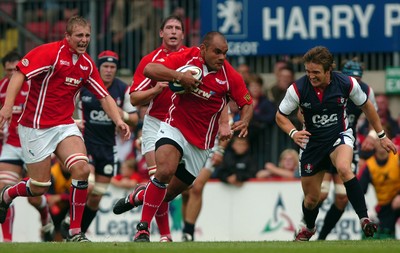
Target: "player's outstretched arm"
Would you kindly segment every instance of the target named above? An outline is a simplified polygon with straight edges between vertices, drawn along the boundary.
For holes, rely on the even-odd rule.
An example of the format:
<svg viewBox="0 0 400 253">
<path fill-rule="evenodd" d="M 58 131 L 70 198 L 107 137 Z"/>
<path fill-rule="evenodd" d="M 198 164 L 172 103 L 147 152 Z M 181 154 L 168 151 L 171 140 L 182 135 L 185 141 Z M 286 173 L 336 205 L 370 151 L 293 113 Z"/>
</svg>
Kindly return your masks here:
<svg viewBox="0 0 400 253">
<path fill-rule="evenodd" d="M 124 139 L 127 140 L 129 139 L 131 134 L 129 126 L 125 123 L 119 113 L 118 108 L 113 98 L 109 95 L 99 100 L 104 110 L 107 114 L 113 121 Z"/>
<path fill-rule="evenodd" d="M 252 117 L 253 113 L 253 105 L 251 104 L 247 104 L 243 106 L 240 113 L 240 120 L 237 121 L 233 123 L 232 129 L 235 133 L 235 131 L 240 131 L 239 135 L 237 136 L 242 137 L 246 137 L 248 133 L 248 129 L 249 123 Z"/>
<path fill-rule="evenodd" d="M 384 131 L 379 117 L 376 111 L 374 106 L 370 100 L 367 100 L 367 101 L 361 108 L 365 114 L 368 120 L 375 130 L 378 135 L 379 140 L 380 138 L 380 143 L 383 148 L 388 152 L 392 151 L 395 155 L 397 153 L 397 149 L 395 145 L 393 143 L 386 135 Z"/>
<path fill-rule="evenodd" d="M 133 91 L 130 95 L 130 100 L 131 104 L 135 106 L 148 104 L 152 99 L 162 92 L 164 88 L 168 88 L 168 82 L 157 82 L 155 86 L 149 89 L 140 91 Z"/>
<path fill-rule="evenodd" d="M 4 125 L 6 121 L 7 122 L 11 120 L 12 113 L 12 109 L 14 105 L 16 96 L 18 95 L 25 80 L 25 75 L 19 71 L 15 71 L 12 76 L 6 92 L 6 98 L 5 102 L 0 111 L 0 127 L 1 129 Z"/>
</svg>

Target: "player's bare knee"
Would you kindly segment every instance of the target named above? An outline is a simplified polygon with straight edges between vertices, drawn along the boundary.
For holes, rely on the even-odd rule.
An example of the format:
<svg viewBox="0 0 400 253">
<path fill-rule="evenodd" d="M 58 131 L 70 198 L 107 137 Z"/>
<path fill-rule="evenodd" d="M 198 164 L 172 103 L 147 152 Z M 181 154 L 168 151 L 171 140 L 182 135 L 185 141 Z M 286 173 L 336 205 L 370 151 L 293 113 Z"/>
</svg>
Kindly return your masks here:
<svg viewBox="0 0 400 253">
<path fill-rule="evenodd" d="M 342 167 L 337 169 L 339 177 L 341 178 L 343 182 L 345 182 L 351 179 L 355 176 L 350 167 Z"/>
<path fill-rule="evenodd" d="M 313 209 L 318 205 L 319 201 L 319 195 L 314 195 L 314 194 L 312 195 L 310 194 L 306 196 L 304 200 L 304 206 L 308 209 L 312 210 Z"/>
<path fill-rule="evenodd" d="M 171 180 L 174 175 L 174 172 L 162 171 L 159 170 L 161 169 L 157 169 L 156 173 L 155 174 L 155 179 L 156 177 L 158 181 L 164 183 L 164 184 L 168 184 Z"/>
<path fill-rule="evenodd" d="M 81 153 L 75 153 L 66 158 L 64 162 L 65 167 L 70 171 L 73 178 L 80 179 L 87 179 L 90 173 L 90 168 L 88 165 L 89 160 L 87 156 L 85 154 Z"/>
<path fill-rule="evenodd" d="M 190 195 L 199 196 L 201 196 L 204 188 L 203 185 L 197 185 L 195 183 L 190 191 Z"/>
<path fill-rule="evenodd" d="M 45 194 L 48 190 L 52 183 L 50 182 L 52 181 L 41 181 L 30 178 L 27 183 L 27 186 L 29 191 L 32 196 L 39 196 Z"/>
</svg>

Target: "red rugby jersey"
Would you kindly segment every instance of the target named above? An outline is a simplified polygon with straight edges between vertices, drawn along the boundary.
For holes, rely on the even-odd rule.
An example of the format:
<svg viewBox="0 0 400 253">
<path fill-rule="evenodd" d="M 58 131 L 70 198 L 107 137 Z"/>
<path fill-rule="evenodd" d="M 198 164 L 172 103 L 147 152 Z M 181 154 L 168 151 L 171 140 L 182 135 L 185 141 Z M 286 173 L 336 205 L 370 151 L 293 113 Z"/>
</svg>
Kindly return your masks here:
<svg viewBox="0 0 400 253">
<path fill-rule="evenodd" d="M 130 89 L 130 93 L 137 91 L 141 91 L 149 89 L 155 86 L 157 82 L 148 78 L 144 76 L 143 71 L 145 67 L 148 63 L 153 62 L 158 59 L 164 58 L 170 54 L 170 51 L 163 46 L 162 46 L 147 55 L 142 58 L 138 65 L 134 74 L 132 84 Z M 158 119 L 162 121 L 164 120 L 171 102 L 172 91 L 168 88 L 165 88 L 161 93 L 154 97 L 152 101 L 150 102 L 147 114 Z M 177 51 L 181 51 L 187 47 L 183 46 Z"/>
<path fill-rule="evenodd" d="M 93 61 L 87 53 L 79 55 L 72 51 L 66 39 L 60 41 L 41 45 L 31 51 L 18 63 L 17 68 L 32 82 L 25 109 L 19 122 L 23 126 L 40 129 L 44 128 L 48 128 L 63 124 L 70 124 L 74 122 L 72 117 L 75 106 L 75 98 L 80 88 L 84 86 L 94 93 L 98 99 L 103 98 L 109 94 L 102 81 L 99 73 Z"/>
<path fill-rule="evenodd" d="M 236 102 L 239 108 L 247 104 L 252 104 L 252 99 L 241 76 L 226 60 L 219 71 L 213 71 L 209 72 L 200 54 L 200 49 L 197 47 L 193 47 L 180 52 L 171 54 L 162 60 L 157 62 L 162 64 L 169 68 L 174 69 L 188 64 L 200 67 L 203 71 L 202 85 L 200 85 L 190 93 L 178 95 L 174 93 L 172 96 L 172 104 L 168 111 L 166 122 L 180 130 L 188 142 L 196 146 L 201 149 L 208 149 L 213 147 L 215 139 L 219 126 L 218 122 L 222 109 L 227 104 L 227 95 Z"/>
</svg>

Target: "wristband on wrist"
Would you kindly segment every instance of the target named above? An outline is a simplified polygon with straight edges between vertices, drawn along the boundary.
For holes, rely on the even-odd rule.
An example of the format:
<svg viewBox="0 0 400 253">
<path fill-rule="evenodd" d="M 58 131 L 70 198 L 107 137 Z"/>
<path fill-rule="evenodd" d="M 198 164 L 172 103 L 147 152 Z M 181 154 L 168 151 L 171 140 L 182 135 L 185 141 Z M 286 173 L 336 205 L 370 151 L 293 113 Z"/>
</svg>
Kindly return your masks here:
<svg viewBox="0 0 400 253">
<path fill-rule="evenodd" d="M 154 166 L 150 166 L 148 169 L 148 175 L 151 176 L 155 174 L 156 173 L 157 167 L 155 164 Z"/>
<path fill-rule="evenodd" d="M 123 119 L 125 122 L 129 120 L 129 114 L 127 112 L 123 111 Z"/>
<path fill-rule="evenodd" d="M 288 134 L 290 138 L 294 139 L 293 138 L 294 134 L 298 132 L 299 131 L 295 128 L 291 129 L 293 130 L 290 130 L 289 134 Z"/>
<path fill-rule="evenodd" d="M 384 130 L 383 130 L 378 133 L 377 134 L 379 139 L 381 140 L 387 137 L 386 136 L 386 135 Z"/>
</svg>

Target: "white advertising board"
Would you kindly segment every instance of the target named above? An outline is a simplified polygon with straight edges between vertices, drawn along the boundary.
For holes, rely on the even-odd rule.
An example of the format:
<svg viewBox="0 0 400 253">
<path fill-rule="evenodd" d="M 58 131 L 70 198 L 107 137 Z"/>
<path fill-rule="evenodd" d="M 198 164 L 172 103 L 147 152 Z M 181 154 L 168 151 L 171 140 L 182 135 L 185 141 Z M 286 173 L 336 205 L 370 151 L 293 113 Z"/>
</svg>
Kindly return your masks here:
<svg viewBox="0 0 400 253">
<path fill-rule="evenodd" d="M 293 239 L 293 235 L 302 217 L 301 206 L 303 196 L 300 181 L 257 181 L 247 182 L 240 188 L 213 181 L 207 184 L 204 190 L 203 201 L 203 207 L 197 223 L 195 237 L 197 241 L 251 241 L 278 240 L 289 241 Z M 139 221 L 141 208 L 136 208 L 129 212 L 116 216 L 112 212 L 112 205 L 121 197 L 126 195 L 127 191 L 110 186 L 109 190 L 102 200 L 100 209 L 87 234 L 88 238 L 94 241 L 131 241 L 136 231 L 136 225 Z M 14 226 L 14 241 L 25 242 L 30 241 L 35 242 L 40 240 L 39 230 L 40 226 L 38 212 L 28 204 L 25 198 L 17 198 L 14 203 L 16 207 L 16 216 Z M 337 225 L 327 239 L 335 240 L 344 239 L 356 240 L 361 238 L 361 230 L 357 216 L 349 204 L 346 211 Z M 181 198 L 179 197 L 170 204 L 170 224 L 174 241 L 180 241 L 182 226 Z M 376 203 L 374 191 L 370 189 L 366 196 L 368 208 L 370 215 L 375 216 L 374 207 Z M 320 210 L 317 221 L 317 226 L 320 230 L 326 212 L 331 205 L 331 195 Z M 151 227 L 151 241 L 158 241 L 159 237 L 156 225 L 153 220 Z M 397 238 L 399 238 L 400 223 L 397 223 Z"/>
</svg>

